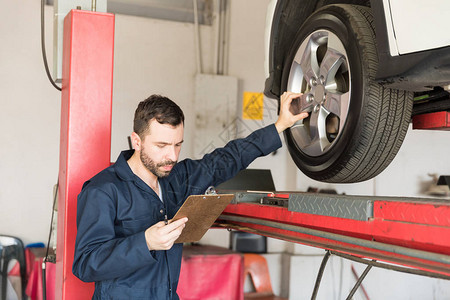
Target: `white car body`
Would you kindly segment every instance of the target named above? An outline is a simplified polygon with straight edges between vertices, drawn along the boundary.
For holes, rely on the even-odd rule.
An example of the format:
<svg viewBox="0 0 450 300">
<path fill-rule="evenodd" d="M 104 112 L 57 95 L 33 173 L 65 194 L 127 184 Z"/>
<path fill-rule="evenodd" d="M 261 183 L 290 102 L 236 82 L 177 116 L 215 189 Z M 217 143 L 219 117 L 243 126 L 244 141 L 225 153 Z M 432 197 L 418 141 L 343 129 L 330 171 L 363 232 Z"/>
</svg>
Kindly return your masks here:
<svg viewBox="0 0 450 300">
<path fill-rule="evenodd" d="M 383 0 L 383 6 L 386 18 L 386 22 L 388 30 L 388 35 L 390 54 L 394 56 L 421 51 L 438 48 L 450 45 L 450 1 L 446 0 L 434 0 L 428 1 L 420 0 Z"/>
<path fill-rule="evenodd" d="M 433 0 L 429 1 L 421 0 L 382 0 L 390 52 L 390 56 L 395 56 L 443 47 L 450 45 L 450 0 Z M 265 34 L 265 76 L 269 77 L 269 65 L 268 61 L 269 53 L 270 37 L 273 17 L 278 0 L 271 0 L 268 6 L 267 11 Z"/>
</svg>

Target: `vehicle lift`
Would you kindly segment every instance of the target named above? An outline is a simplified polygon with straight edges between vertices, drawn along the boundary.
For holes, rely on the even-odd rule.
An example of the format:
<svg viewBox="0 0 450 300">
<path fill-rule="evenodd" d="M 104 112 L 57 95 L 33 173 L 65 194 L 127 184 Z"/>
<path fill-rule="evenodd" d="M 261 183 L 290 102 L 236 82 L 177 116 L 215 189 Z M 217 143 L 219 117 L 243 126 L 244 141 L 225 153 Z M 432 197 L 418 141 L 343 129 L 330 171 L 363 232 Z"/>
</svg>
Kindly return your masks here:
<svg viewBox="0 0 450 300">
<path fill-rule="evenodd" d="M 216 222 L 217 226 L 266 236 L 325 249 L 327 251 L 320 269 L 314 291 L 316 295 L 323 271 L 330 254 L 336 255 L 368 265 L 347 299 L 350 299 L 372 266 L 380 267 L 403 272 L 445 279 L 450 279 L 450 201 L 422 198 L 356 196 L 299 192 L 281 193 L 248 192 L 236 191 L 234 200 L 225 210 Z"/>
<path fill-rule="evenodd" d="M 450 201 L 418 198 L 396 198 L 319 194 L 292 192 L 287 193 L 271 192 L 248 192 L 236 191 L 234 200 L 217 220 L 217 226 L 249 232 L 321 248 L 327 250 L 316 284 L 315 294 L 329 254 L 337 255 L 365 263 L 371 266 L 388 267 L 392 269 L 441 278 L 450 279 Z M 64 23 L 63 69 L 61 117 L 60 156 L 56 263 L 56 299 L 91 299 L 94 287 L 93 283 L 83 283 L 72 274 L 72 266 L 76 233 L 77 196 L 81 190 L 83 182 L 110 165 L 114 28 L 114 14 L 72 10 L 66 17 Z M 444 117 L 449 129 L 448 112 L 438 117 Z M 377 261 L 393 263 L 401 266 L 387 265 Z M 363 279 L 369 269 L 365 270 L 359 281 Z"/>
</svg>

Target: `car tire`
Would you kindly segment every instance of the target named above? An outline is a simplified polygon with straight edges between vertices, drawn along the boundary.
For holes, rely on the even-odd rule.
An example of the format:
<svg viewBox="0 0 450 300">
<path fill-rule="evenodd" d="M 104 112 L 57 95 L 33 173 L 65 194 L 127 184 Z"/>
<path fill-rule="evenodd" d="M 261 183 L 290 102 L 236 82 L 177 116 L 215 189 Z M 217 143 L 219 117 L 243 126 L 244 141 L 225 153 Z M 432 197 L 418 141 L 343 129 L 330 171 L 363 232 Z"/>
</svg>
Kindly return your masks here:
<svg viewBox="0 0 450 300">
<path fill-rule="evenodd" d="M 304 94 L 302 109 L 310 113 L 307 119 L 300 121 L 285 131 L 285 138 L 290 154 L 300 170 L 312 179 L 333 183 L 351 183 L 364 181 L 373 178 L 386 168 L 399 150 L 407 131 L 411 117 L 413 98 L 413 92 L 385 88 L 375 81 L 378 63 L 374 25 L 370 8 L 361 6 L 343 4 L 326 6 L 316 11 L 307 19 L 298 32 L 285 61 L 282 78 L 282 91 L 300 92 Z"/>
</svg>

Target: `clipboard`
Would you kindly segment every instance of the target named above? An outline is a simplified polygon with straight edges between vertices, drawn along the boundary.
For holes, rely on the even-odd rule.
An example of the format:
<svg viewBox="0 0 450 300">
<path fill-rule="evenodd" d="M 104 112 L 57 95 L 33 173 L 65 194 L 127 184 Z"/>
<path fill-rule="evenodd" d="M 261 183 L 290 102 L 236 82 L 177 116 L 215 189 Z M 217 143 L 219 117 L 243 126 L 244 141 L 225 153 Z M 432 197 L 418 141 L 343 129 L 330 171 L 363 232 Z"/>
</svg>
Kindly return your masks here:
<svg viewBox="0 0 450 300">
<path fill-rule="evenodd" d="M 188 221 L 181 234 L 175 242 L 176 243 L 186 243 L 199 241 L 235 196 L 234 194 L 219 194 L 217 195 L 192 195 L 187 198 L 172 220 L 175 221 L 184 217 L 188 217 Z"/>
</svg>

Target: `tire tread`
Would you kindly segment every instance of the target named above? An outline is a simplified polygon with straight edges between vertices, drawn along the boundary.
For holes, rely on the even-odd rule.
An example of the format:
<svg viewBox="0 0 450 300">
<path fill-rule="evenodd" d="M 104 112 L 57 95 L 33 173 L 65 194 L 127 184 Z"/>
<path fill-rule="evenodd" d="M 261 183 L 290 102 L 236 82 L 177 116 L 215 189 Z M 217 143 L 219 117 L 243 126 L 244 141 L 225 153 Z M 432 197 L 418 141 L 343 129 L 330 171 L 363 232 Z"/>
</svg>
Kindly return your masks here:
<svg viewBox="0 0 450 300">
<path fill-rule="evenodd" d="M 374 24 L 370 8 L 361 6 L 345 5 L 339 5 L 348 13 L 348 17 L 353 21 L 355 30 L 358 36 L 358 41 L 363 52 L 364 59 L 367 63 L 368 74 L 370 85 L 367 96 L 370 100 L 367 105 L 363 128 L 354 153 L 349 153 L 350 157 L 348 161 L 344 160 L 333 176 L 322 180 L 328 182 L 349 183 L 365 181 L 378 175 L 390 164 L 399 150 L 407 131 L 412 110 L 412 93 L 385 88 L 374 81 L 378 65 L 378 55 L 376 50 Z M 383 101 L 374 101 L 381 98 Z"/>
</svg>

